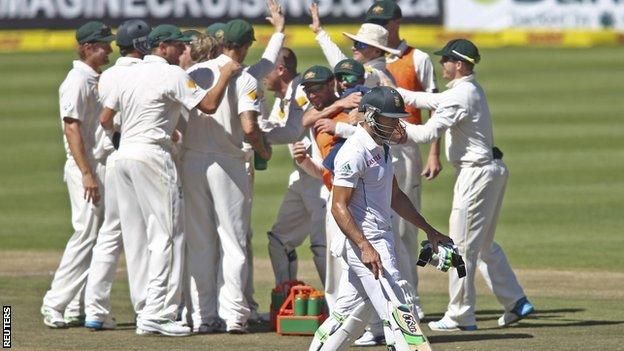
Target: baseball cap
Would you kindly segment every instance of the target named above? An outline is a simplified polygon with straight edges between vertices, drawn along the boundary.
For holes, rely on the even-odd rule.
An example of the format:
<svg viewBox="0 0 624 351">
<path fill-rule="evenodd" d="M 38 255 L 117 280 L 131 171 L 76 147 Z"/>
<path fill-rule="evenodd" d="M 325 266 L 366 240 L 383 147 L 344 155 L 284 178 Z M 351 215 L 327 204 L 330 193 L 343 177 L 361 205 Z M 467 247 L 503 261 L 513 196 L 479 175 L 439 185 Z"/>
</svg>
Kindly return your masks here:
<svg viewBox="0 0 624 351">
<path fill-rule="evenodd" d="M 224 29 L 226 25 L 225 23 L 220 22 L 216 22 L 207 27 L 205 31 L 207 35 L 219 40 L 219 39 L 223 39 L 224 33 Z"/>
<path fill-rule="evenodd" d="M 402 12 L 399 6 L 396 1 L 390 0 L 383 0 L 381 1 L 377 1 L 372 4 L 367 11 L 365 19 L 365 22 L 386 21 L 398 19 L 402 18 Z"/>
<path fill-rule="evenodd" d="M 397 90 L 384 86 L 380 86 L 372 89 L 362 97 L 358 110 L 362 112 L 366 110 L 367 107 L 371 107 L 379 110 L 379 114 L 386 117 L 397 118 L 404 118 L 410 116 L 410 114 L 406 112 L 403 99 Z"/>
<path fill-rule="evenodd" d="M 151 29 L 148 24 L 144 21 L 139 19 L 132 19 L 123 22 L 118 28 L 116 35 L 116 40 L 117 46 L 122 47 L 133 47 L 135 42 L 136 41 L 142 39 L 146 41 Z"/>
<path fill-rule="evenodd" d="M 77 29 L 75 36 L 78 43 L 80 44 L 96 42 L 111 42 L 116 39 L 112 32 L 111 27 L 101 22 L 97 21 L 91 21 L 86 23 Z"/>
<path fill-rule="evenodd" d="M 324 66 L 316 65 L 309 68 L 303 73 L 303 77 L 301 83 L 304 85 L 310 83 L 322 83 L 334 78 L 334 75 L 330 69 Z"/>
<path fill-rule="evenodd" d="M 244 20 L 240 19 L 234 19 L 225 24 L 223 29 L 224 33 L 223 39 L 225 43 L 226 42 L 241 44 L 246 44 L 255 41 L 254 30 L 250 23 Z"/>
<path fill-rule="evenodd" d="M 148 38 L 151 47 L 154 48 L 163 42 L 172 41 L 191 42 L 192 38 L 183 34 L 177 26 L 167 24 L 163 24 L 156 27 L 149 33 Z"/>
<path fill-rule="evenodd" d="M 334 68 L 334 74 L 336 75 L 343 74 L 347 74 L 356 76 L 359 78 L 363 78 L 365 74 L 364 66 L 359 62 L 350 58 L 339 61 Z"/>
<path fill-rule="evenodd" d="M 448 42 L 441 50 L 434 52 L 435 55 L 444 56 L 474 64 L 478 63 L 480 60 L 480 55 L 477 47 L 470 41 L 466 39 L 455 39 Z"/>
</svg>

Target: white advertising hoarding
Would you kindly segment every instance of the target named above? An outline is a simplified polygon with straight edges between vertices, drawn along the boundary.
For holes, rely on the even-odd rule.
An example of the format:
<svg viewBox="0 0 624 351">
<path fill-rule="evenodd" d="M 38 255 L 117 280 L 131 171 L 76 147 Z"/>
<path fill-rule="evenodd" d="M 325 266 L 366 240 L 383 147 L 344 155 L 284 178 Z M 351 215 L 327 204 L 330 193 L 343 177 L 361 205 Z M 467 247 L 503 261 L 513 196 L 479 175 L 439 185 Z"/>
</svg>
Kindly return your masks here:
<svg viewBox="0 0 624 351">
<path fill-rule="evenodd" d="M 489 30 L 493 31 L 511 28 L 528 29 L 587 29 L 594 30 L 609 29 L 624 30 L 624 0 L 446 0 L 445 5 L 445 14 L 444 23 L 446 28 L 452 30 Z"/>
</svg>

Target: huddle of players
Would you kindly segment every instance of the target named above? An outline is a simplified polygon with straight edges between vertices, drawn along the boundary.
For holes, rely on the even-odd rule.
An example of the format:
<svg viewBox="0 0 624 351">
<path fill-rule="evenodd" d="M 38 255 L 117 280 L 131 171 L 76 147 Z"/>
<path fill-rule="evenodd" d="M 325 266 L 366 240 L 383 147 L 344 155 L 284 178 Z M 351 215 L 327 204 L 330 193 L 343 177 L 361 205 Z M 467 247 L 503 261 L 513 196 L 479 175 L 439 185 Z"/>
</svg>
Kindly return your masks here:
<svg viewBox="0 0 624 351">
<path fill-rule="evenodd" d="M 246 68 L 241 65 L 254 39 L 253 28 L 242 19 L 209 26 L 207 34 L 182 32 L 174 26 L 161 25 L 151 29 L 143 20 L 126 21 L 117 31 L 117 43 L 123 56 L 98 78 L 98 69 L 106 63 L 113 37 L 109 27 L 92 21 L 77 30 L 80 56 L 58 92 L 67 154 L 65 176 L 72 206 L 72 222 L 75 230 L 41 308 L 45 324 L 55 328 L 82 324 L 91 329 L 114 329 L 110 306 L 110 289 L 121 247 L 125 250 L 132 304 L 137 315 L 137 334 L 156 333 L 173 336 L 224 331 L 244 334 L 249 321 L 257 318 L 257 305 L 253 299 L 251 237 L 250 222 L 254 160 L 269 160 L 272 144 L 290 144 L 295 166 L 276 223 L 269 232 L 269 251 L 277 283 L 296 278 L 296 249 L 309 233 L 314 260 L 332 309 L 341 284 L 342 264 L 335 238 L 342 233 L 330 210 L 334 160 L 341 145 L 358 130 L 354 125 L 363 118 L 358 110 L 363 94 L 378 85 L 401 86 L 399 90 L 410 104 L 408 123 L 420 123 L 420 106 L 436 110 L 441 100 L 436 92 L 432 65 L 428 55 L 407 45 L 398 35 L 401 11 L 394 1 L 378 1 L 369 8 L 367 19 L 353 39 L 353 59 L 347 59 L 321 28 L 316 5 L 311 5 L 312 29 L 333 70 L 317 65 L 297 75 L 296 55 L 283 47 L 284 16 L 275 0 L 267 2 L 274 31 L 260 62 Z M 418 299 L 415 263 L 418 248 L 415 226 L 394 216 L 392 225 L 400 278 L 396 282 L 404 299 L 422 317 Z M 420 154 L 416 142 L 425 138 L 407 128 L 408 137 L 389 149 L 398 184 L 417 209 L 420 198 Z M 450 315 L 432 326 L 440 330 L 472 329 L 474 322 L 474 294 L 454 303 L 468 308 L 455 318 Z M 506 287 L 507 296 L 501 300 L 510 313 L 526 298 L 509 268 L 516 286 Z M 382 320 L 376 319 L 361 340 L 361 344 L 379 344 L 384 336 Z M 423 174 L 432 179 L 439 173 L 438 145 L 435 141 Z M 277 97 L 271 111 L 263 109 L 259 79 Z M 473 279 L 478 253 L 462 252 Z M 177 321 L 182 299 L 185 305 L 182 322 Z M 496 245 L 490 237 L 474 245 Z M 463 282 L 450 282 L 451 295 Z M 431 92 L 423 97 L 409 94 L 417 90 Z M 491 283 L 509 285 L 508 278 Z M 438 133 L 453 125 L 440 126 Z M 503 255 L 499 247 L 491 249 Z"/>
</svg>

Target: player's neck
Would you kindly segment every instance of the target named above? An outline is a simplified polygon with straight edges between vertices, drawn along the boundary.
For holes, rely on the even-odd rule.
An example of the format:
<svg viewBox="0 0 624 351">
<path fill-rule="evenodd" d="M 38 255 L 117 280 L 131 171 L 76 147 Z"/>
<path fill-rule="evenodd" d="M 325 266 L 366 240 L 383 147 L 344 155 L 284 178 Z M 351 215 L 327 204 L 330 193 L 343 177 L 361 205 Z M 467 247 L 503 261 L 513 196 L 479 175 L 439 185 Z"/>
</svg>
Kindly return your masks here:
<svg viewBox="0 0 624 351">
<path fill-rule="evenodd" d="M 242 54 L 236 50 L 233 50 L 224 48 L 222 53 L 230 58 L 234 61 L 241 63 L 244 59 L 244 57 L 242 57 Z"/>
<path fill-rule="evenodd" d="M 101 66 L 92 59 L 86 58 L 80 60 L 82 61 L 82 62 L 91 67 L 94 71 L 98 72 L 102 71 L 100 69 Z"/>
<path fill-rule="evenodd" d="M 276 97 L 282 98 L 282 100 L 285 96 L 289 86 L 293 79 L 293 77 L 289 77 L 285 79 L 280 79 L 280 85 L 279 89 L 275 92 Z"/>
<path fill-rule="evenodd" d="M 401 38 L 400 37 L 398 29 L 397 31 L 389 32 L 388 40 L 387 42 L 387 46 L 394 49 L 398 48 L 401 42 Z"/>
</svg>

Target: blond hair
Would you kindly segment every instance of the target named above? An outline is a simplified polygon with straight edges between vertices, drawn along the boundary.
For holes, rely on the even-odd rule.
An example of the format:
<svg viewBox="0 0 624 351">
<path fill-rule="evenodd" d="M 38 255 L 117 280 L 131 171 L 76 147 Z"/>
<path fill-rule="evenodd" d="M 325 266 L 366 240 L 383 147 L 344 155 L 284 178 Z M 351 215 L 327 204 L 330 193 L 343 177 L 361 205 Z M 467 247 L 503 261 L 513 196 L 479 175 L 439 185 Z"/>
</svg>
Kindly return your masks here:
<svg viewBox="0 0 624 351">
<path fill-rule="evenodd" d="M 203 33 L 201 33 L 194 37 L 190 44 L 190 55 L 192 60 L 196 62 L 202 62 L 214 58 L 216 55 L 217 41 L 213 38 Z"/>
</svg>

